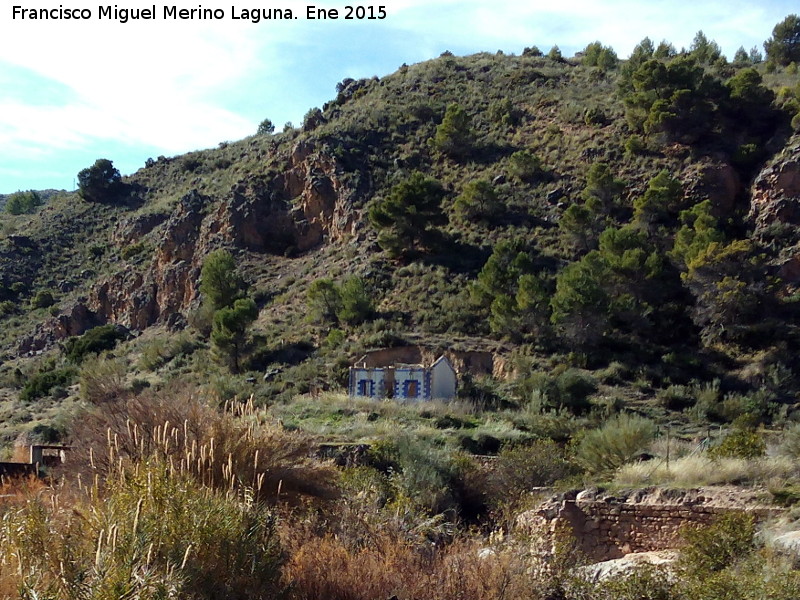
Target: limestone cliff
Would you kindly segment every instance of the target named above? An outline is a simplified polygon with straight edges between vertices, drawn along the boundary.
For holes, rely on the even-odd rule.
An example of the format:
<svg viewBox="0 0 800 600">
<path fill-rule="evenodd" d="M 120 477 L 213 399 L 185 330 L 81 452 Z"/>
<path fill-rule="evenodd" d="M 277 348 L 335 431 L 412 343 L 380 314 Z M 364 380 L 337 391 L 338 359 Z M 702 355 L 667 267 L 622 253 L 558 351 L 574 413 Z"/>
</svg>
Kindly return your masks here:
<svg viewBox="0 0 800 600">
<path fill-rule="evenodd" d="M 99 323 L 114 322 L 137 331 L 155 323 L 178 324 L 198 298 L 200 272 L 205 255 L 220 247 L 287 256 L 308 251 L 324 243 L 339 241 L 352 232 L 357 217 L 351 203 L 357 190 L 348 185 L 335 158 L 313 142 L 304 141 L 296 144 L 285 157 L 283 171 L 249 175 L 233 185 L 226 197 L 212 198 L 193 190 L 179 200 L 170 214 L 147 214 L 118 222 L 111 239 L 120 248 L 142 242 L 152 253 L 138 264 L 124 264 L 115 273 L 100 280 L 89 294 L 21 340 L 19 350 L 24 353 L 42 349 L 67 336 L 80 334 Z"/>
<path fill-rule="evenodd" d="M 786 233 L 793 232 L 800 223 L 800 136 L 794 136 L 785 149 L 762 170 L 755 179 L 751 191 L 751 202 L 749 218 L 754 227 L 754 235 L 767 245 L 773 245 L 779 254 L 775 260 L 778 275 L 787 282 L 794 284 L 800 283 L 800 244 L 793 235 Z"/>
</svg>

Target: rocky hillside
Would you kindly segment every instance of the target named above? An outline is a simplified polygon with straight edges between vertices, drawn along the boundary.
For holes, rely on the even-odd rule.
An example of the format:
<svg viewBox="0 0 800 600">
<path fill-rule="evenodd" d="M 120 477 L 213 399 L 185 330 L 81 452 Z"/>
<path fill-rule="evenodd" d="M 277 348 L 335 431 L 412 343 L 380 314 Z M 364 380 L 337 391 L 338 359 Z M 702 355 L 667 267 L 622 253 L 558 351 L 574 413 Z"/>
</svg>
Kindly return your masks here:
<svg viewBox="0 0 800 600">
<path fill-rule="evenodd" d="M 583 369 L 601 383 L 595 389 L 638 405 L 663 396 L 666 410 L 695 406 L 699 399 L 688 390 L 715 382 L 718 397 L 698 410 L 703 418 L 728 420 L 746 413 L 766 422 L 791 413 L 798 380 L 796 316 L 799 300 L 800 139 L 789 124 L 799 94 L 797 75 L 784 70 L 766 74 L 762 65 L 704 62 L 702 55 L 654 55 L 643 44 L 628 61 L 599 66 L 526 51 L 523 55 L 485 54 L 463 57 L 449 55 L 400 69 L 384 79 L 342 80 L 332 101 L 308 113 L 302 126 L 172 158 L 158 157 L 127 178 L 117 194 L 90 202 L 76 194 L 54 197 L 33 216 L 5 217 L 0 245 L 0 273 L 4 398 L 17 399 L 27 378 L 60 368 L 64 342 L 108 322 L 167 342 L 184 333 L 205 349 L 212 324 L 200 291 L 200 272 L 208 254 L 220 248 L 231 252 L 259 312 L 248 334 L 241 376 L 265 402 L 281 394 L 340 387 L 350 361 L 366 349 L 405 344 L 496 353 L 515 367 L 503 370 L 516 384 L 498 393 L 508 402 L 522 402 L 549 377 L 569 368 Z M 366 317 L 350 321 L 316 314 L 307 294 L 315 282 L 329 279 L 338 285 L 354 275 L 362 282 L 373 305 Z M 206 363 L 180 366 L 173 372 L 145 376 L 134 359 L 147 348 L 128 340 L 129 380 L 145 378 L 155 386 L 178 374 L 201 377 Z M 408 182 L 423 181 L 437 200 L 425 214 Z M 278 374 L 262 386 L 264 372 Z"/>
</svg>

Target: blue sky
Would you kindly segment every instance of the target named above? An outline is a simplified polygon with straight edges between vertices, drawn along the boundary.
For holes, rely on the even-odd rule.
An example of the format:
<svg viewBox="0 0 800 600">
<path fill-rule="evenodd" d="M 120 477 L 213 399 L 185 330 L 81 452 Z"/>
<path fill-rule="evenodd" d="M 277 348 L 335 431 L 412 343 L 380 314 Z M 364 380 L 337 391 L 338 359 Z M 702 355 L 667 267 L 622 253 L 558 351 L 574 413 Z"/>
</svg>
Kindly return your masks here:
<svg viewBox="0 0 800 600">
<path fill-rule="evenodd" d="M 776 23 L 798 11 L 796 1 L 699 0 L 695 2 L 611 0 L 494 0 L 382 0 L 388 17 L 380 21 L 263 21 L 257 24 L 229 19 L 232 4 L 239 8 L 289 7 L 304 15 L 306 3 L 294 0 L 155 2 L 158 20 L 121 23 L 96 19 L 98 4 L 82 0 L 13 0 L 0 9 L 0 194 L 22 189 L 73 189 L 77 171 L 101 157 L 111 159 L 124 175 L 138 170 L 148 157 L 169 156 L 236 140 L 254 133 L 261 119 L 268 117 L 280 128 L 287 121 L 299 123 L 309 107 L 320 106 L 335 95 L 335 84 L 343 79 L 388 75 L 403 63 L 410 64 L 438 56 L 444 49 L 460 55 L 482 51 L 520 53 L 525 46 L 538 45 L 544 52 L 556 43 L 567 57 L 596 40 L 613 46 L 622 58 L 644 37 L 688 47 L 698 29 L 719 43 L 730 58 L 739 46 L 760 48 Z M 12 21 L 13 3 L 29 8 L 59 7 L 92 8 L 94 19 L 87 21 Z M 165 21 L 160 18 L 163 6 L 224 8 L 224 21 Z M 118 7 L 152 7 L 153 1 L 117 1 Z M 340 8 L 348 3 L 317 0 L 315 6 Z"/>
</svg>

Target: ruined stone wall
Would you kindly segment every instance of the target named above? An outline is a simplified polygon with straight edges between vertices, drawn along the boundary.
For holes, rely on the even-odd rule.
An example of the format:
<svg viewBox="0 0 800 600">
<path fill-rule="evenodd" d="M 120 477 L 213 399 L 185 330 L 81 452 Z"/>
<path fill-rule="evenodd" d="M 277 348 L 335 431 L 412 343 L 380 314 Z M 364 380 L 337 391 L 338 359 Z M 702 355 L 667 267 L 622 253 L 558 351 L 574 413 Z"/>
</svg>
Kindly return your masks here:
<svg viewBox="0 0 800 600">
<path fill-rule="evenodd" d="M 720 516 L 733 511 L 745 511 L 760 520 L 782 513 L 782 509 L 765 505 L 753 497 L 747 497 L 747 493 L 725 488 L 724 493 L 710 489 L 675 491 L 652 489 L 616 494 L 607 494 L 596 490 L 561 494 L 548 500 L 535 510 L 521 515 L 519 524 L 527 529 L 536 541 L 549 549 L 566 536 L 573 536 L 580 550 L 592 563 L 619 558 L 631 553 L 671 549 L 681 546 L 681 529 L 688 525 L 702 526 L 711 524 Z"/>
<path fill-rule="evenodd" d="M 496 356 L 492 352 L 482 351 L 460 351 L 441 348 L 430 348 L 413 345 L 371 350 L 364 355 L 363 362 L 367 368 L 386 367 L 400 363 L 411 364 L 431 364 L 442 355 L 446 356 L 458 373 L 464 373 L 468 372 L 474 375 L 495 375 L 495 368 Z"/>
</svg>

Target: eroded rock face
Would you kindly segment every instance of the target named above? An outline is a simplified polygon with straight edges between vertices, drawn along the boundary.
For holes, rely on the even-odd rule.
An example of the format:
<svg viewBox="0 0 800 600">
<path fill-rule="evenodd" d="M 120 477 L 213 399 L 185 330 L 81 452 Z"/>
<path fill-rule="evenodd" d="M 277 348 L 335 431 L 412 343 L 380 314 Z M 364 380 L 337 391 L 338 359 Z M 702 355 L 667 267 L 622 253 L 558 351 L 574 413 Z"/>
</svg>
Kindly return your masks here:
<svg viewBox="0 0 800 600">
<path fill-rule="evenodd" d="M 20 352 L 41 350 L 68 336 L 80 335 L 90 328 L 108 322 L 115 322 L 132 329 L 141 330 L 156 323 L 173 323 L 183 321 L 175 316 L 185 314 L 199 296 L 199 278 L 203 260 L 208 253 L 219 247 L 233 247 L 281 255 L 306 251 L 328 241 L 337 241 L 352 232 L 355 218 L 352 208 L 353 189 L 346 184 L 336 160 L 312 143 L 306 141 L 297 143 L 287 157 L 286 167 L 282 173 L 270 176 L 251 176 L 233 186 L 227 198 L 219 202 L 194 190 L 182 197 L 170 215 L 157 214 L 143 215 L 121 222 L 113 234 L 113 241 L 120 247 L 135 243 L 148 234 L 157 246 L 151 260 L 144 268 L 125 267 L 98 283 L 88 298 L 43 324 L 19 343 Z"/>
<path fill-rule="evenodd" d="M 19 354 L 25 354 L 43 349 L 51 346 L 60 340 L 71 336 L 78 335 L 89 329 L 105 322 L 102 317 L 90 310 L 86 304 L 86 299 L 79 299 L 63 310 L 61 314 L 39 327 L 30 335 L 21 340 L 18 349 Z"/>
<path fill-rule="evenodd" d="M 231 195 L 219 208 L 210 226 L 221 234 L 232 244 L 252 250 L 281 254 L 291 251 L 306 251 L 326 241 L 337 241 L 353 231 L 354 218 L 350 202 L 355 191 L 343 183 L 342 173 L 334 158 L 319 150 L 311 142 L 303 141 L 295 145 L 289 156 L 286 169 L 269 181 L 261 177 L 255 177 L 242 181 L 233 188 Z"/>
<path fill-rule="evenodd" d="M 112 235 L 112 241 L 119 247 L 123 247 L 132 244 L 166 221 L 168 215 L 161 213 L 148 213 L 129 219 L 124 219 L 118 223 Z"/>
<path fill-rule="evenodd" d="M 730 215 L 735 210 L 737 202 L 742 196 L 743 188 L 739 177 L 735 169 L 730 164 L 710 164 L 704 166 L 695 178 L 690 181 L 687 190 L 688 195 L 698 198 L 706 198 L 710 200 L 714 214 L 719 217 Z"/>
<path fill-rule="evenodd" d="M 789 145 L 784 153 L 759 173 L 753 184 L 751 205 L 749 218 L 755 224 L 756 234 L 773 224 L 780 223 L 795 225 L 800 224 L 800 139 L 796 139 Z"/>
</svg>

